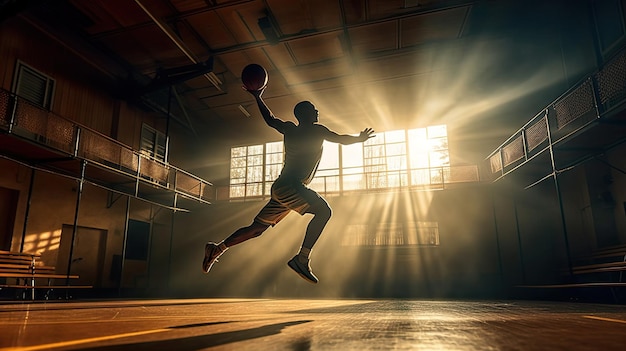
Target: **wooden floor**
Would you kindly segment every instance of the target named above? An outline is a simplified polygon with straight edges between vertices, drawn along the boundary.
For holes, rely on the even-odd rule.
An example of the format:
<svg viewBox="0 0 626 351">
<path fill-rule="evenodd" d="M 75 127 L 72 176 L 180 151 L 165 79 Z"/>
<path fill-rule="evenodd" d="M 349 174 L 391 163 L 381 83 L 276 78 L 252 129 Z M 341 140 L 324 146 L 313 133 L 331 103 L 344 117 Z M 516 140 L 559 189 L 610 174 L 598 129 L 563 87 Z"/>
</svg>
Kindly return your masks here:
<svg viewBox="0 0 626 351">
<path fill-rule="evenodd" d="M 83 302 L 13 303 L 0 304 L 0 350 L 170 350 L 174 351 L 209 350 L 342 350 L 626 350 L 626 306 L 581 303 L 502 301 L 368 300 L 280 300 L 248 299 L 194 299 L 190 300 L 171 300 Z"/>
</svg>

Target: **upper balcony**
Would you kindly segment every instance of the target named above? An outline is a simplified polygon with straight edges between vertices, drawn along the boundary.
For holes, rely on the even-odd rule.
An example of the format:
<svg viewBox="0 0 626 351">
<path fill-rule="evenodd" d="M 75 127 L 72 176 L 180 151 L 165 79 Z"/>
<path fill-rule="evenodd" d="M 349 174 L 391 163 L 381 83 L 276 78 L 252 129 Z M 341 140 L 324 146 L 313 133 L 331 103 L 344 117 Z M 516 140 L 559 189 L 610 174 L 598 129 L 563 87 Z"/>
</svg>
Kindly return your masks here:
<svg viewBox="0 0 626 351">
<path fill-rule="evenodd" d="M 172 165 L 147 156 L 109 137 L 39 107 L 5 90 L 0 90 L 0 157 L 6 158 L 36 169 L 87 182 L 116 193 L 131 196 L 150 203 L 177 211 L 188 211 L 181 207 L 182 202 L 188 200 L 209 204 L 211 183 Z"/>
<path fill-rule="evenodd" d="M 625 49 L 600 69 L 587 77 L 555 100 L 531 119 L 487 157 L 488 166 L 492 180 L 496 181 L 514 172 L 517 179 L 528 187 L 574 167 L 588 160 L 596 158 L 612 148 L 626 141 L 626 51 Z"/>
</svg>

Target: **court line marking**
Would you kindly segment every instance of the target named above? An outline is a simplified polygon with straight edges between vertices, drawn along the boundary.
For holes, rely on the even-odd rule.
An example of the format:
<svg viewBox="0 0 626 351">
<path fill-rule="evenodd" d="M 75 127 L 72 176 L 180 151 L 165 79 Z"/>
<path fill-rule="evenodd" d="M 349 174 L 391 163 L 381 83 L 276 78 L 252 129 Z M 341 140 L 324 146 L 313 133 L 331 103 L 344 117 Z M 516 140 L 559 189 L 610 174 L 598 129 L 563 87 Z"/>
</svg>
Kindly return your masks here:
<svg viewBox="0 0 626 351">
<path fill-rule="evenodd" d="M 592 319 L 596 320 L 605 321 L 611 322 L 620 323 L 626 324 L 626 320 L 622 320 L 616 319 L 607 318 L 595 316 L 581 316 L 584 318 Z"/>
<path fill-rule="evenodd" d="M 32 351 L 45 350 L 62 347 L 71 346 L 88 343 L 94 342 L 111 340 L 128 337 L 138 336 L 157 333 L 171 331 L 171 329 L 157 329 L 135 332 L 130 333 L 116 334 L 107 336 L 88 338 L 68 341 L 44 344 L 22 347 L 16 347 L 0 348 L 0 351 Z"/>
<path fill-rule="evenodd" d="M 80 319 L 57 320 L 51 321 L 29 321 L 28 326 L 41 325 L 47 325 L 70 324 L 87 323 L 91 324 L 100 323 L 111 323 L 130 322 L 143 321 L 162 320 L 166 317 L 171 320 L 179 319 L 184 320 L 193 319 L 188 316 L 174 316 L 159 315 L 155 316 L 143 316 L 133 317 L 127 316 L 116 319 L 113 318 L 96 320 L 88 318 Z M 13 321 L 3 322 L 3 325 L 23 325 L 24 321 Z M 221 318 L 225 318 L 229 316 L 225 314 L 217 316 Z"/>
</svg>

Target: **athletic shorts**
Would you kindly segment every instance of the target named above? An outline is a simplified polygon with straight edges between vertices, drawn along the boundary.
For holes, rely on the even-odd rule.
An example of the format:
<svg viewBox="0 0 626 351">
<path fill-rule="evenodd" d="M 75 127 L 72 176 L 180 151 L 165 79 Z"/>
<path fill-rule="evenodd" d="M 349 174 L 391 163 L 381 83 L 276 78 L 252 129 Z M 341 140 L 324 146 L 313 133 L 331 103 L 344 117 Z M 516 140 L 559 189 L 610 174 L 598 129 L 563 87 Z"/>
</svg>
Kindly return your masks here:
<svg viewBox="0 0 626 351">
<path fill-rule="evenodd" d="M 291 182 L 278 179 L 272 186 L 271 191 L 271 199 L 260 211 L 255 218 L 255 221 L 264 224 L 273 226 L 285 218 L 290 211 L 298 212 L 300 215 L 304 215 L 313 206 L 321 202 L 325 204 L 327 203 L 318 193 L 299 182 Z"/>
</svg>

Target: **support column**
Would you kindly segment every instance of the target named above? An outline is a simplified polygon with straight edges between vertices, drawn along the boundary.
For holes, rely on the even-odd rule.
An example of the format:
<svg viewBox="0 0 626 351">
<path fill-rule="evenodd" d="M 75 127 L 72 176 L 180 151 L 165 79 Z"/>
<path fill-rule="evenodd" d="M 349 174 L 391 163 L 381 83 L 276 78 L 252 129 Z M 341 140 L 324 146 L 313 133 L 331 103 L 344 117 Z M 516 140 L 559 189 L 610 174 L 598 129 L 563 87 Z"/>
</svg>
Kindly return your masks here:
<svg viewBox="0 0 626 351">
<path fill-rule="evenodd" d="M 120 274 L 118 284 L 118 295 L 121 296 L 122 292 L 125 261 L 127 247 L 127 243 L 129 224 L 129 215 L 130 211 L 131 197 L 127 196 L 124 227 L 123 238 L 123 242 L 120 266 Z"/>
<path fill-rule="evenodd" d="M 73 256 L 74 244 L 78 228 L 78 219 L 79 211 L 84 183 L 85 171 L 86 165 L 86 161 L 82 159 L 81 164 L 81 173 L 80 178 L 78 181 L 78 186 L 77 193 L 75 210 L 73 228 L 72 233 L 72 237 L 70 243 L 70 250 L 69 254 L 67 270 L 66 275 L 66 285 L 69 285 L 70 281 L 69 275 L 70 275 Z"/>
<path fill-rule="evenodd" d="M 26 233 L 27 225 L 29 217 L 30 210 L 32 197 L 32 193 L 34 185 L 35 175 L 35 169 L 31 169 L 31 176 L 30 181 L 27 198 L 27 205 L 26 207 L 24 221 L 22 233 L 20 247 L 19 252 L 23 252 L 24 248 Z"/>
</svg>

